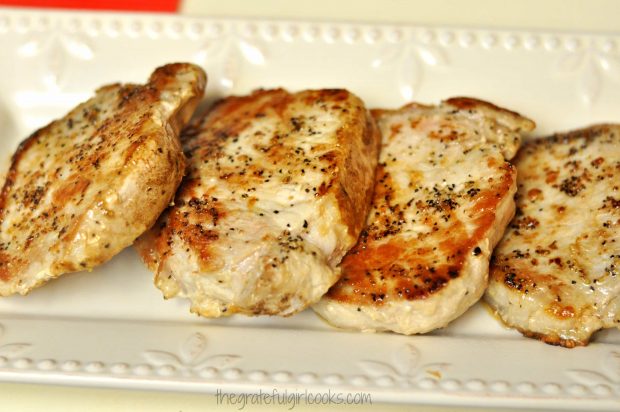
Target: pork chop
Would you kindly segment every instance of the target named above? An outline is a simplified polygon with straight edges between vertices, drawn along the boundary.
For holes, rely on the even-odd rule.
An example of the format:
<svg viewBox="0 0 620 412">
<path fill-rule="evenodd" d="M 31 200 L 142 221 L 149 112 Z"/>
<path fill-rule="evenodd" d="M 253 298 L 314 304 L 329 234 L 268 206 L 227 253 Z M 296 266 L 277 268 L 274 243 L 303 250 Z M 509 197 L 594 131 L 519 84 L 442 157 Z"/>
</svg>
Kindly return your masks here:
<svg viewBox="0 0 620 412">
<path fill-rule="evenodd" d="M 534 129 L 534 122 L 486 102 L 469 98 L 452 98 L 437 106 L 411 104 L 395 111 L 377 110 L 374 114 L 383 137 L 383 143 L 371 212 L 359 242 L 342 262 L 342 278 L 313 309 L 334 326 L 365 331 L 392 331 L 404 334 L 424 333 L 444 326 L 459 316 L 480 299 L 487 285 L 489 257 L 514 212 L 513 196 L 516 189 L 516 170 L 505 160 L 514 157 L 521 140 L 521 133 Z"/>
<path fill-rule="evenodd" d="M 560 134 L 527 143 L 515 159 L 518 173 L 517 214 L 495 252 L 491 267 L 490 284 L 485 298 L 505 323 L 521 331 L 524 335 L 542 340 L 548 343 L 570 347 L 587 344 L 593 333 L 600 329 L 620 327 L 620 125 L 599 125 L 564 134 Z"/>
<path fill-rule="evenodd" d="M 155 274 L 155 282 L 166 298 L 185 297 L 191 301 L 191 311 L 206 317 L 217 317 L 240 313 L 250 315 L 291 315 L 316 302 L 340 276 L 338 265 L 345 254 L 356 243 L 369 208 L 380 139 L 373 121 L 359 98 L 344 90 L 314 90 L 292 94 L 282 89 L 257 91 L 248 96 L 226 98 L 184 135 L 184 148 L 190 164 L 188 174 L 175 200 L 175 206 L 168 210 L 154 229 L 139 240 L 137 247 L 146 263 Z"/>
<path fill-rule="evenodd" d="M 14 155 L 0 198 L 0 295 L 23 294 L 62 274 L 91 269 L 108 260 L 128 246 L 153 224 L 172 199 L 184 173 L 184 159 L 179 138 L 180 129 L 188 120 L 203 94 L 206 80 L 203 70 L 194 65 L 179 63 L 160 67 L 151 76 L 147 85 L 115 84 L 100 88 L 93 98 L 79 105 L 64 117 L 36 131 L 21 144 Z"/>
</svg>

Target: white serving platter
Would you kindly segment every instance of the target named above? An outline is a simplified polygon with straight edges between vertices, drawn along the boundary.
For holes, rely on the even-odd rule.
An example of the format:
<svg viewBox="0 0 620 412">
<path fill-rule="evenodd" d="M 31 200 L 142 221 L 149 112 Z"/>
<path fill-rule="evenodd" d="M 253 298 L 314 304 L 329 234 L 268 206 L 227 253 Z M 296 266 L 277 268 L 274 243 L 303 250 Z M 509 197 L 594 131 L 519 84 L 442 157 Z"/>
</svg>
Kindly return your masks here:
<svg viewBox="0 0 620 412">
<path fill-rule="evenodd" d="M 370 394 L 375 401 L 446 405 L 527 407 L 559 409 L 620 410 L 620 331 L 601 331 L 589 347 L 569 350 L 542 344 L 503 327 L 481 303 L 444 330 L 425 336 L 349 333 L 330 328 L 309 311 L 287 319 L 237 317 L 213 322 L 190 315 L 186 301 L 164 301 L 134 252 L 128 249 L 95 272 L 68 275 L 25 297 L 0 298 L 0 381 L 214 393 L 218 391 L 244 393 L 279 390 Z M 361 96 L 370 107 L 397 107 L 412 100 L 431 104 L 454 95 L 476 96 L 520 112 L 536 120 L 539 125 L 534 137 L 605 121 L 620 122 L 620 33 L 595 34 L 543 32 L 278 21 L 205 19 L 160 15 L 65 13 L 0 8 L 0 158 L 4 163 L 23 138 L 89 96 L 95 88 L 110 82 L 143 82 L 156 66 L 173 61 L 190 61 L 202 65 L 209 74 L 208 100 L 255 89 L 280 86 L 292 89 L 345 87 Z"/>
</svg>

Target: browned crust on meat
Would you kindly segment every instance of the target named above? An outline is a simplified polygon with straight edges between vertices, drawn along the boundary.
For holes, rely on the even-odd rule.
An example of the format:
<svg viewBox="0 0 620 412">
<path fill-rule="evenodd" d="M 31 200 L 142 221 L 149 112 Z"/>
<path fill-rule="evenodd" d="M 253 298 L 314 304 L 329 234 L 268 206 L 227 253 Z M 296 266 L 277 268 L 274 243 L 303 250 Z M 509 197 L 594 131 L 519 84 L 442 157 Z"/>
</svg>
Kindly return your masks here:
<svg viewBox="0 0 620 412">
<path fill-rule="evenodd" d="M 274 110 L 279 116 L 283 116 L 286 108 L 291 101 L 292 97 L 286 90 L 280 88 L 267 90 L 261 89 L 256 90 L 249 95 L 241 96 L 232 96 L 222 99 L 215 103 L 208 113 L 195 124 L 184 131 L 182 137 L 183 141 L 191 141 L 202 130 L 208 128 L 219 138 L 208 142 L 201 138 L 200 142 L 211 144 L 211 150 L 221 146 L 232 136 L 236 135 L 251 125 L 254 120 L 265 115 L 267 110 Z M 196 147 L 190 145 L 186 150 L 191 150 Z M 259 100 L 263 103 L 258 104 Z"/>
<path fill-rule="evenodd" d="M 342 265 L 343 277 L 328 292 L 328 297 L 340 302 L 361 305 L 382 305 L 389 301 L 426 299 L 440 292 L 451 280 L 460 277 L 465 263 L 472 254 L 477 244 L 491 232 L 496 221 L 496 208 L 510 191 L 516 178 L 516 171 L 513 166 L 506 162 L 503 167 L 505 172 L 501 180 L 491 188 L 477 194 L 469 214 L 475 217 L 476 230 L 471 235 L 466 233 L 464 226 L 447 206 L 442 211 L 450 216 L 451 225 L 445 231 L 446 237 L 436 245 L 447 262 L 440 264 L 432 263 L 438 257 L 430 247 L 415 247 L 416 241 L 396 236 L 386 243 L 374 244 L 384 237 L 393 235 L 393 230 L 389 227 L 385 227 L 374 234 L 366 231 L 362 235 L 359 242 L 344 259 Z M 379 171 L 375 188 L 375 204 L 380 204 L 382 198 L 386 197 L 385 189 L 391 186 L 385 175 Z M 390 211 L 386 209 L 381 212 L 390 215 Z M 392 216 L 385 219 L 389 221 L 398 216 Z M 427 205 L 416 205 L 423 208 Z"/>
<path fill-rule="evenodd" d="M 485 112 L 494 117 L 499 122 L 510 126 L 514 132 L 530 132 L 535 129 L 536 125 L 535 122 L 530 119 L 525 117 L 518 113 L 498 106 L 490 102 L 469 97 L 454 97 L 444 101 L 443 104 L 448 105 L 460 110 L 478 110 L 484 113 Z M 510 155 L 507 160 L 511 157 Z"/>
<path fill-rule="evenodd" d="M 490 271 L 490 278 L 502 283 L 514 293 L 525 296 L 534 291 L 540 286 L 544 286 L 551 296 L 560 296 L 563 295 L 561 288 L 565 287 L 560 280 L 550 274 L 542 274 L 537 272 L 535 266 L 529 266 L 526 262 L 516 265 L 507 258 L 500 256 L 496 256 L 491 260 Z M 581 316 L 582 312 L 589 308 L 577 308 L 570 304 L 564 304 L 556 299 L 543 308 L 546 314 L 560 321 L 569 320 Z"/>
<path fill-rule="evenodd" d="M 430 109 L 434 107 L 433 105 L 428 105 L 416 102 L 411 102 L 397 109 L 379 109 L 375 108 L 369 110 L 372 116 L 376 121 L 383 116 L 388 116 L 392 114 L 398 113 L 404 110 L 421 109 Z"/>
<path fill-rule="evenodd" d="M 36 143 L 38 138 L 46 133 L 53 125 L 53 123 L 38 130 L 21 142 L 11 159 L 11 164 L 5 180 L 3 188 L 0 194 L 0 223 L 3 217 L 11 189 L 13 186 L 17 177 L 17 169 L 24 153 L 32 147 Z"/>
<path fill-rule="evenodd" d="M 402 199 L 407 195 L 393 190 L 415 190 L 417 194 L 415 171 L 411 171 L 409 189 L 399 188 L 395 183 L 387 165 L 398 160 L 398 153 L 390 153 L 385 167 L 380 163 L 377 169 L 373 202 L 373 214 L 369 218 L 358 243 L 344 259 L 341 265 L 343 276 L 327 293 L 327 298 L 344 304 L 373 307 L 400 301 L 425 300 L 439 294 L 453 280 L 463 276 L 469 270 L 469 263 L 483 251 L 478 247 L 488 240 L 491 250 L 499 240 L 502 231 L 514 213 L 514 206 L 507 207 L 507 202 L 516 189 L 516 169 L 499 157 L 488 157 L 486 167 L 500 169 L 499 177 L 487 180 L 483 189 L 472 186 L 459 193 L 433 188 L 429 195 L 414 195 L 409 202 Z M 455 97 L 445 101 L 439 107 L 415 103 L 393 110 L 377 109 L 370 111 L 377 121 L 409 111 L 422 113 L 435 110 L 445 116 L 446 122 L 458 122 L 461 116 L 468 117 L 474 109 L 483 115 L 482 124 L 495 130 L 495 124 L 504 131 L 490 138 L 497 138 L 499 143 L 509 145 L 507 149 L 500 149 L 505 158 L 513 156 L 520 141 L 520 132 L 533 130 L 535 123 L 517 113 L 478 99 L 463 97 Z M 446 144 L 465 138 L 466 132 L 446 127 L 428 132 L 428 137 Z M 467 221 L 475 227 L 473 234 L 457 216 L 459 196 L 467 203 Z M 430 232 L 411 234 L 406 230 L 411 216 L 415 216 L 414 222 L 424 225 Z M 383 138 L 385 145 L 401 133 L 403 123 L 394 123 Z M 407 126 L 416 129 L 425 119 L 421 117 L 411 119 Z M 434 227 L 439 219 L 442 227 Z M 497 215 L 501 204 L 502 217 Z"/>
<path fill-rule="evenodd" d="M 332 150 L 319 157 L 329 177 L 317 189 L 317 196 L 334 195 L 338 202 L 342 220 L 347 227 L 352 239 L 357 239 L 364 223 L 372 192 L 366 189 L 372 181 L 381 138 L 373 118 L 369 116 L 362 101 L 346 90 L 336 89 L 308 90 L 295 95 L 283 89 L 259 90 L 247 96 L 231 96 L 216 103 L 209 113 L 197 123 L 184 132 L 185 152 L 189 159 L 215 159 L 221 151 L 221 147 L 251 125 L 255 120 L 264 116 L 267 111 L 273 111 L 280 117 L 283 124 L 290 122 L 289 105 L 302 96 L 304 104 L 311 105 L 343 102 L 341 109 L 336 105 L 335 110 L 342 109 L 344 122 L 337 132 L 337 143 Z M 162 219 L 155 241 L 140 241 L 137 248 L 150 269 L 157 271 L 169 255 L 171 246 L 166 240 L 176 233 L 196 250 L 205 271 L 215 270 L 219 263 L 209 250 L 210 244 L 218 239 L 217 232 L 209 231 L 189 234 L 190 215 L 183 215 L 174 209 Z M 213 219 L 226 213 L 224 205 L 208 196 L 196 198 L 192 189 L 200 182 L 194 176 L 200 167 L 200 161 L 191 162 L 188 174 L 189 178 L 182 184 L 174 204 L 181 206 L 187 205 L 192 209 L 191 216 L 202 216 L 201 219 Z M 243 173 L 222 172 L 219 178 L 244 186 L 251 186 L 253 181 L 260 184 L 264 174 L 249 163 Z M 263 149 L 275 164 L 294 154 L 274 140 L 272 146 Z M 204 130 L 209 130 L 210 138 L 198 137 Z"/>
<path fill-rule="evenodd" d="M 368 182 L 373 182 L 375 166 L 381 143 L 381 136 L 374 120 L 367 112 L 362 101 L 344 89 L 322 89 L 303 92 L 306 105 L 316 105 L 323 101 L 347 104 L 347 108 L 342 107 L 344 122 L 337 132 L 338 148 L 323 155 L 320 159 L 328 163 L 326 169 L 331 171 L 331 178 L 323 183 L 318 189 L 318 195 L 323 196 L 334 193 L 339 205 L 342 218 L 353 238 L 357 239 L 363 226 L 369 207 L 372 191 L 367 190 Z M 220 103 L 209 117 L 210 124 L 225 123 L 226 127 L 218 129 L 218 134 L 225 136 L 233 136 L 247 127 L 252 121 L 269 107 L 286 121 L 288 105 L 295 100 L 295 96 L 282 89 L 258 90 L 249 96 L 231 97 Z M 248 104 L 265 96 L 269 97 L 263 105 L 250 105 L 250 110 L 246 110 Z M 230 120 L 234 112 L 238 115 L 234 122 Z M 273 151 L 278 157 L 284 154 L 280 151 Z M 357 136 L 363 136 L 361 142 Z M 240 107 L 245 109 L 238 113 Z M 333 106 L 337 110 L 341 108 Z"/>
<path fill-rule="evenodd" d="M 509 119 L 517 125 L 516 131 L 530 132 L 535 129 L 536 125 L 534 121 L 523 116 L 519 113 L 496 105 L 487 101 L 469 97 L 453 97 L 443 101 L 442 103 L 452 106 L 457 109 L 464 110 L 482 110 L 500 115 Z M 389 109 L 372 109 L 371 112 L 376 119 L 382 116 L 398 112 L 404 109 L 429 109 L 434 106 L 414 102 L 412 102 L 399 109 L 387 110 Z"/>
<path fill-rule="evenodd" d="M 462 110 L 474 109 L 482 107 L 499 113 L 503 113 L 516 118 L 521 118 L 525 119 L 520 113 L 513 111 L 507 109 L 496 105 L 487 101 L 469 97 L 453 97 L 444 101 L 448 104 Z"/>
<path fill-rule="evenodd" d="M 570 349 L 581 346 L 587 346 L 589 343 L 589 339 L 584 340 L 568 339 L 560 337 L 558 334 L 547 334 L 530 331 L 525 329 L 508 323 L 501 317 L 497 311 L 494 311 L 494 316 L 500 320 L 505 326 L 516 330 L 524 336 L 528 338 L 535 339 L 554 346 L 558 346 Z M 491 307 L 490 310 L 494 310 Z"/>
<path fill-rule="evenodd" d="M 550 149 L 559 145 L 565 146 L 568 151 L 565 155 L 568 161 L 570 157 L 577 154 L 603 135 L 613 136 L 615 134 L 620 133 L 620 125 L 612 124 L 598 124 L 583 128 L 566 132 L 555 133 L 549 136 L 528 141 L 524 144 L 519 152 L 518 156 L 514 159 L 515 163 L 523 160 L 525 156 L 529 156 L 536 152 L 542 146 L 546 149 Z M 550 184 L 555 184 L 560 171 L 547 170 L 545 183 Z M 595 160 L 591 166 L 598 168 L 603 162 L 605 153 L 601 153 L 601 158 Z M 586 144 L 581 146 L 569 146 L 575 142 L 583 139 Z"/>
<path fill-rule="evenodd" d="M 580 346 L 586 346 L 589 344 L 589 340 L 579 341 L 580 340 L 566 339 L 562 338 L 557 335 L 545 334 L 529 331 L 519 328 L 515 328 L 526 337 L 539 340 L 550 345 L 559 346 L 567 348 L 574 348 Z"/>
<path fill-rule="evenodd" d="M 238 211 L 227 210 L 231 199 L 218 199 L 202 179 L 206 172 L 210 179 L 218 180 L 234 193 L 234 204 L 258 222 L 267 221 L 268 217 L 258 211 L 252 216 L 257 199 L 254 195 L 266 183 L 298 184 L 306 194 L 306 201 L 314 200 L 319 208 L 337 205 L 339 214 L 335 219 L 341 237 L 331 255 L 317 257 L 317 252 L 306 251 L 302 234 L 311 232 L 308 227 L 317 223 L 305 221 L 299 236 L 284 232 L 267 234 L 256 242 L 273 242 L 277 247 L 261 258 L 255 287 L 267 296 L 279 296 L 277 289 L 266 293 L 271 287 L 271 279 L 285 269 L 274 266 L 282 260 L 274 257 L 279 253 L 288 258 L 287 250 L 311 254 L 313 259 L 326 260 L 325 264 L 333 269 L 358 238 L 368 211 L 372 193 L 372 185 L 381 139 L 377 126 L 360 99 L 346 90 L 338 89 L 308 90 L 292 94 L 284 89 L 257 90 L 246 96 L 232 96 L 217 102 L 206 115 L 184 131 L 182 138 L 189 165 L 186 178 L 177 194 L 174 207 L 165 213 L 156 228 L 137 242 L 136 247 L 146 263 L 156 274 L 156 283 L 165 283 L 158 274 L 167 271 L 166 262 L 179 246 L 196 258 L 200 272 L 205 275 L 218 271 L 224 263 L 216 242 L 225 240 L 232 229 L 217 225 L 230 214 Z M 246 302 L 240 306 L 232 302 L 226 304 L 226 315 L 238 312 L 249 314 L 281 314 L 290 308 L 294 296 L 283 295 L 279 297 L 280 305 L 273 301 Z M 323 139 L 315 140 L 320 128 L 331 127 L 319 119 L 324 115 L 338 122 L 334 138 L 327 143 Z M 259 159 L 252 159 L 249 154 L 240 150 L 232 156 L 228 150 L 243 138 L 259 155 Z M 305 188 L 305 174 L 320 176 Z M 264 117 L 269 125 L 264 129 L 259 125 Z M 245 135 L 247 128 L 255 128 L 252 135 Z M 170 285 L 159 287 L 165 291 Z M 299 145 L 292 139 L 300 138 Z M 297 298 L 307 298 L 301 294 Z"/>
<path fill-rule="evenodd" d="M 378 158 L 381 142 L 381 135 L 374 120 L 370 115 L 366 113 L 364 122 L 354 121 L 343 126 L 338 133 L 339 146 L 351 149 L 344 153 L 344 158 L 340 160 L 341 167 L 340 171 L 341 175 L 338 180 L 340 184 L 336 191 L 336 197 L 340 206 L 341 215 L 348 228 L 350 236 L 355 239 L 359 237 L 369 211 L 374 190 L 368 190 L 368 186 L 374 181 L 376 163 Z M 357 110 L 365 112 L 362 101 L 357 101 Z M 357 140 L 359 135 L 363 136 L 363 140 Z"/>
<path fill-rule="evenodd" d="M 620 200 L 613 197 L 618 188 L 616 176 L 620 167 L 620 161 L 603 152 L 593 160 L 586 162 L 578 154 L 599 139 L 608 139 L 617 142 L 620 135 L 620 125 L 608 124 L 599 124 L 530 141 L 520 149 L 515 161 L 519 168 L 520 177 L 523 181 L 516 196 L 517 213 L 510 225 L 502 243 L 491 260 L 490 277 L 496 288 L 506 288 L 507 301 L 500 300 L 494 293 L 488 300 L 499 307 L 495 309 L 505 324 L 520 331 L 525 336 L 540 340 L 546 343 L 570 348 L 588 345 L 589 338 L 594 332 L 579 327 L 582 320 L 596 317 L 601 308 L 586 299 L 575 299 L 582 282 L 590 269 L 575 261 L 576 250 L 560 244 L 562 238 L 552 236 L 544 229 L 545 225 L 566 222 L 568 218 L 581 219 L 590 219 L 585 208 L 578 214 L 567 215 L 566 208 L 570 206 L 569 199 L 581 196 L 586 203 L 583 191 L 591 190 L 595 182 L 610 181 L 612 189 L 602 203 L 593 207 L 592 213 L 596 214 L 603 211 L 612 212 L 620 210 Z M 533 331 L 510 323 L 510 309 L 500 310 L 503 305 L 510 305 L 510 299 L 524 301 L 533 299 L 540 300 L 540 312 L 532 315 L 532 319 L 548 321 L 558 333 Z M 615 240 L 609 242 L 613 229 L 596 228 L 597 224 L 592 222 L 592 233 L 586 233 L 584 239 L 594 234 L 600 247 L 613 244 Z M 552 169 L 545 161 L 535 157 L 541 153 L 561 160 L 562 165 Z M 560 337 L 562 333 L 589 337 L 582 339 Z M 553 195 L 553 203 L 545 202 L 545 196 Z M 520 239 L 525 243 L 518 247 L 512 242 Z M 600 252 L 599 258 L 608 255 Z M 611 262 L 608 271 L 614 268 Z M 544 210 L 544 215 L 536 215 Z M 614 255 L 610 252 L 612 263 Z"/>
<path fill-rule="evenodd" d="M 280 116 L 284 116 L 284 111 L 291 100 L 291 95 L 283 89 L 264 90 L 260 89 L 247 96 L 230 96 L 215 103 L 208 113 L 184 131 L 182 137 L 185 153 L 189 160 L 187 175 L 176 195 L 175 206 L 165 212 L 156 228 L 138 241 L 135 246 L 148 267 L 158 274 L 171 253 L 173 236 L 177 235 L 187 243 L 197 254 L 202 269 L 206 272 L 215 269 L 216 256 L 211 252 L 211 244 L 219 238 L 218 231 L 202 229 L 200 222 L 193 226 L 191 221 L 210 222 L 217 228 L 217 222 L 220 216 L 224 216 L 225 212 L 223 205 L 215 198 L 206 195 L 198 196 L 194 189 L 200 185 L 199 171 L 202 161 L 217 159 L 225 145 L 259 118 L 263 117 L 268 110 L 273 110 Z M 263 173 L 249 165 L 247 172 L 236 174 L 224 171 L 218 178 L 245 186 L 262 180 Z M 282 155 L 277 148 L 272 148 L 274 158 Z M 179 207 L 189 209 L 184 212 L 179 211 Z"/>
<path fill-rule="evenodd" d="M 27 262 L 19 256 L 36 259 L 28 253 L 44 253 L 36 238 L 55 232 L 59 240 L 49 250 L 57 259 L 48 270 L 51 278 L 67 272 L 89 269 L 110 259 L 155 222 L 160 211 L 167 206 L 182 178 L 184 169 L 184 158 L 176 132 L 186 122 L 203 94 L 206 78 L 203 71 L 192 65 L 178 63 L 157 68 L 146 85 L 109 85 L 98 89 L 97 95 L 88 101 L 79 105 L 61 119 L 52 122 L 34 133 L 21 144 L 13 156 L 9 172 L 0 196 L 0 224 L 5 218 L 9 205 L 30 205 L 18 222 L 15 230 L 31 231 L 26 243 L 20 245 L 14 240 L 5 244 L 1 243 L 0 276 L 5 283 L 19 282 L 20 271 Z M 158 104 L 162 92 L 177 93 L 178 77 L 191 72 L 193 91 L 183 98 L 181 107 L 161 124 L 152 120 L 160 115 L 154 107 Z M 114 203 L 116 210 L 105 210 L 106 192 L 119 190 L 121 183 L 130 179 L 139 190 L 127 198 Z M 102 244 L 88 244 L 88 258 L 80 262 L 72 262 L 72 245 L 78 235 L 103 238 Z M 82 211 L 92 211 L 103 220 L 96 222 L 98 228 L 81 226 L 84 215 L 69 215 L 63 206 L 72 204 Z M 35 151 L 43 155 L 47 152 L 54 156 L 49 164 L 22 165 L 25 155 Z M 131 142 L 123 155 L 124 164 L 112 171 L 101 165 L 110 165 L 120 142 Z M 105 230 L 119 225 L 127 227 L 123 233 L 109 233 Z M 62 167 L 68 176 L 64 185 L 57 176 Z M 51 190 L 52 202 L 42 202 L 43 197 Z M 35 213 L 39 214 L 34 225 L 29 223 Z M 6 285 L 4 293 L 9 293 L 10 286 Z"/>
</svg>

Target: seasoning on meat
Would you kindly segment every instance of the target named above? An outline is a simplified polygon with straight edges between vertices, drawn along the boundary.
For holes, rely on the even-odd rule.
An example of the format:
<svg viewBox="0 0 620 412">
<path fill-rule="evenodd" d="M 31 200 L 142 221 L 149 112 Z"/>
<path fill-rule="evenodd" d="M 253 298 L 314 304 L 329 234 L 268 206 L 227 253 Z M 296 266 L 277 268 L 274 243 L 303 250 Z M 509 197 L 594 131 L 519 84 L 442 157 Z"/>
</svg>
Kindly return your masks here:
<svg viewBox="0 0 620 412">
<path fill-rule="evenodd" d="M 178 296 L 189 298 L 192 312 L 209 317 L 227 316 L 236 313 L 251 315 L 290 315 L 302 310 L 319 299 L 339 277 L 338 265 L 344 255 L 356 242 L 369 208 L 380 139 L 374 123 L 360 99 L 345 90 L 315 90 L 292 94 L 278 89 L 258 91 L 248 96 L 226 98 L 184 134 L 184 146 L 189 162 L 188 173 L 172 208 L 165 213 L 156 229 L 141 239 L 138 248 L 147 264 L 155 274 L 155 282 L 167 298 Z"/>
<path fill-rule="evenodd" d="M 599 329 L 618 327 L 620 322 L 620 222 L 620 125 L 599 125 L 530 142 L 522 148 L 515 160 L 518 172 L 517 215 L 495 252 L 491 267 L 491 281 L 485 298 L 505 323 L 526 335 L 548 343 L 568 347 L 588 344 L 592 335 Z M 555 176 L 548 180 L 550 172 Z"/>
<path fill-rule="evenodd" d="M 411 104 L 395 111 L 378 110 L 373 112 L 384 138 L 371 212 L 359 242 L 342 262 L 342 278 L 313 309 L 335 326 L 368 331 L 389 330 L 404 334 L 423 333 L 444 326 L 460 315 L 481 297 L 487 284 L 488 262 L 493 248 L 514 212 L 513 196 L 516 189 L 516 171 L 506 160 L 514 157 L 521 140 L 521 133 L 534 129 L 534 123 L 514 113 L 485 102 L 468 98 L 452 98 L 438 106 Z"/>
<path fill-rule="evenodd" d="M 65 273 L 91 269 L 108 260 L 132 243 L 138 236 L 151 227 L 173 197 L 184 173 L 184 159 L 179 138 L 179 131 L 189 119 L 204 92 L 206 77 L 203 70 L 191 64 L 177 63 L 157 68 L 146 85 L 114 84 L 100 88 L 94 97 L 78 106 L 65 116 L 36 131 L 20 145 L 13 157 L 4 187 L 0 193 L 0 295 L 24 294 L 48 281 Z"/>
</svg>

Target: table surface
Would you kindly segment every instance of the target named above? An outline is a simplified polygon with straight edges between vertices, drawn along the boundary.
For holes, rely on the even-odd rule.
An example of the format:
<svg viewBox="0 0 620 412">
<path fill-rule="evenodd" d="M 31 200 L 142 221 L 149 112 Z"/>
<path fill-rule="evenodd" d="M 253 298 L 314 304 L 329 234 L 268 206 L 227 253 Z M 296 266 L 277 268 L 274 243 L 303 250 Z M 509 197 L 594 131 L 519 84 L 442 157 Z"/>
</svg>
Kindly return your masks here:
<svg viewBox="0 0 620 412">
<path fill-rule="evenodd" d="M 308 1 L 264 0 L 259 1 L 237 0 L 186 0 L 181 3 L 180 12 L 187 15 L 257 17 L 373 22 L 412 23 L 436 25 L 589 31 L 620 31 L 620 0 L 520 0 L 516 1 L 478 0 L 315 0 Z M 92 412 L 107 411 L 193 412 L 215 410 L 239 410 L 239 406 L 229 406 L 219 405 L 215 396 L 188 394 L 146 392 L 15 384 L 0 384 L 0 410 L 15 412 L 28 411 L 67 412 L 88 410 Z M 421 406 L 375 405 L 349 407 L 331 406 L 326 410 L 385 411 L 456 411 L 454 407 L 446 408 Z M 272 409 L 268 406 L 249 406 L 243 410 L 259 411 Z M 294 408 L 298 411 L 310 410 L 310 407 L 300 405 Z M 476 411 L 481 409 L 464 408 L 459 411 Z M 286 406 L 277 409 L 287 410 Z"/>
</svg>

